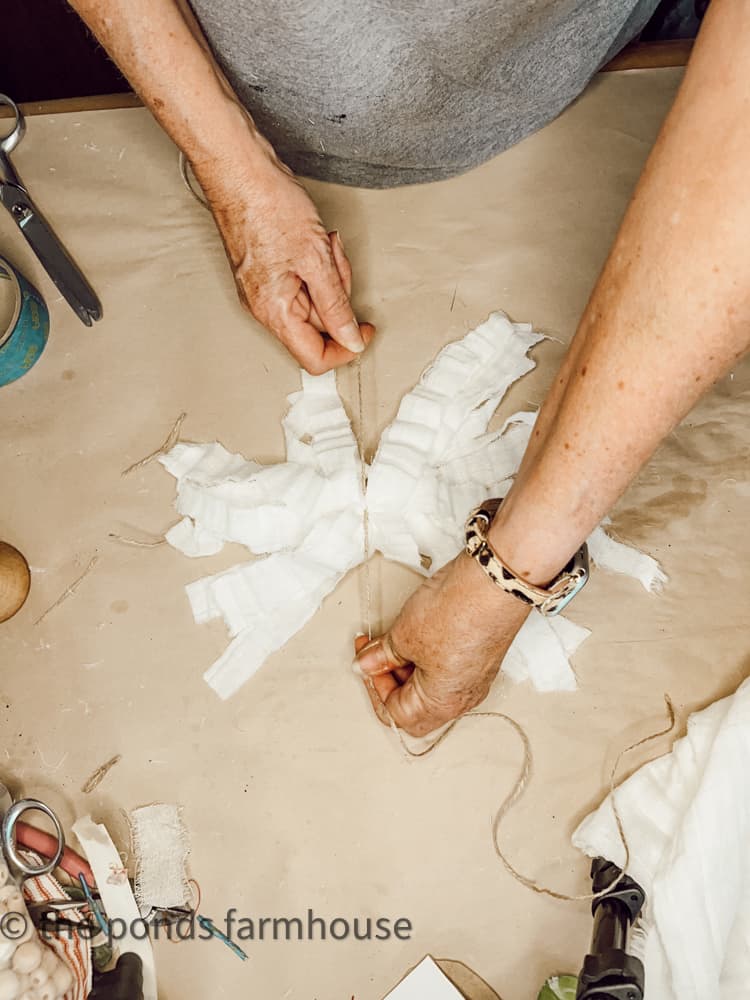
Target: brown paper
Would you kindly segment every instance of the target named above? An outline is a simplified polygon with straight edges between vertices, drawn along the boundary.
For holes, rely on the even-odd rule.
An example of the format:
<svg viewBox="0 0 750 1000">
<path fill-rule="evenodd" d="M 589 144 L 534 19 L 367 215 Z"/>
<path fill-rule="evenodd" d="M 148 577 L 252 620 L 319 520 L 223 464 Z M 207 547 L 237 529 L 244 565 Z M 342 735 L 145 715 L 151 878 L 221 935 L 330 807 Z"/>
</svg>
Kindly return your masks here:
<svg viewBox="0 0 750 1000">
<path fill-rule="evenodd" d="M 578 970 L 592 927 L 588 906 L 539 898 L 509 879 L 492 852 L 489 818 L 515 779 L 522 751 L 508 727 L 488 721 L 459 726 L 433 755 L 410 764 L 370 711 L 365 693 L 349 668 L 354 634 L 360 629 L 361 569 L 332 594 L 317 617 L 226 704 L 219 701 L 200 676 L 226 645 L 223 626 L 195 626 L 182 587 L 243 557 L 237 546 L 207 560 L 191 561 L 167 547 L 133 548 L 107 538 L 110 532 L 154 540 L 174 521 L 172 478 L 155 462 L 123 478 L 120 472 L 158 446 L 183 410 L 185 439 L 213 440 L 264 462 L 284 457 L 280 421 L 299 376 L 293 360 L 241 310 L 213 221 L 182 186 L 175 150 L 143 109 L 36 117 L 15 156 L 17 168 L 103 301 L 104 320 L 86 330 L 62 301 L 7 217 L 0 218 L 0 250 L 27 274 L 51 304 L 52 332 L 44 357 L 25 378 L 0 390 L 1 537 L 22 549 L 33 568 L 32 591 L 23 612 L 0 629 L 2 745 L 0 778 L 48 801 L 67 823 L 88 810 L 128 846 L 120 810 L 159 800 L 180 802 L 192 842 L 190 869 L 202 887 L 202 909 L 219 927 L 229 906 L 241 917 L 407 918 L 413 929 L 408 941 L 241 941 L 251 960 L 243 964 L 218 941 L 155 945 L 163 997 L 236 996 L 378 1000 L 426 953 L 467 963 L 506 1000 L 533 997 L 547 974 Z M 665 689 L 681 717 L 732 690 L 748 672 L 750 369 L 745 363 L 720 384 L 663 446 L 614 513 L 615 532 L 659 558 L 672 579 L 662 597 L 650 597 L 632 580 L 598 573 L 569 614 L 594 632 L 574 660 L 580 692 L 545 696 L 500 681 L 486 702 L 522 722 L 532 741 L 536 770 L 527 794 L 500 830 L 505 851 L 520 869 L 567 892 L 587 890 L 587 862 L 569 847 L 570 832 L 606 792 L 609 770 L 619 748 L 661 724 Z M 339 228 L 354 265 L 356 308 L 380 330 L 364 361 L 366 431 L 370 448 L 434 353 L 498 308 L 568 342 L 681 73 L 667 70 L 607 75 L 549 128 L 467 176 L 435 185 L 380 192 L 309 184 L 328 228 Z M 539 366 L 507 395 L 500 416 L 540 402 L 565 348 L 553 339 L 534 350 Z M 407 570 L 376 560 L 373 570 L 375 622 L 388 624 L 418 580 Z M 87 775 L 117 752 L 123 757 L 90 796 L 80 792 Z M 75 592 L 36 626 L 32 625 L 97 555 L 99 560 Z M 347 369 L 338 378 L 351 412 L 355 373 Z"/>
</svg>

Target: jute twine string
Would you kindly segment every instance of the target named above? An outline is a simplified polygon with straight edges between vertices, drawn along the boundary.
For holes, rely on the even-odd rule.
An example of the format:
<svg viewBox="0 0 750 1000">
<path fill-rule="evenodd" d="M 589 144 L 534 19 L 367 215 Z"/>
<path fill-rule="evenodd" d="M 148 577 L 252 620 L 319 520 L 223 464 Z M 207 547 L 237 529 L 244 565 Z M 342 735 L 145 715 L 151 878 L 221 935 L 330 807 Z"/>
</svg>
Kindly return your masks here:
<svg viewBox="0 0 750 1000">
<path fill-rule="evenodd" d="M 533 892 L 566 902 L 590 901 L 610 893 L 624 877 L 630 862 L 630 849 L 615 795 L 617 776 L 622 759 L 629 753 L 672 732 L 675 726 L 675 711 L 669 695 L 664 694 L 668 722 L 667 726 L 630 744 L 619 752 L 611 770 L 609 778 L 610 799 L 618 834 L 624 848 L 624 860 L 619 873 L 607 887 L 595 893 L 570 894 L 542 885 L 519 871 L 508 858 L 500 845 L 499 835 L 502 823 L 526 791 L 533 772 L 533 757 L 530 740 L 522 726 L 507 714 L 495 711 L 474 710 L 457 717 L 425 748 L 416 751 L 408 745 L 402 731 L 397 725 L 387 705 L 380 696 L 371 678 L 366 677 L 365 682 L 381 707 L 384 716 L 397 738 L 403 754 L 409 759 L 424 757 L 438 748 L 457 724 L 469 719 L 487 718 L 500 719 L 514 730 L 522 744 L 523 759 L 518 776 L 511 790 L 495 812 L 491 822 L 491 833 L 494 851 L 506 870 L 514 880 Z M 361 611 L 368 638 L 372 640 L 372 593 L 370 569 L 370 526 L 366 496 L 368 467 L 364 439 L 364 400 L 362 366 L 362 359 L 359 355 L 355 361 L 358 424 L 356 436 L 360 454 L 361 486 L 363 501 L 364 576 L 364 598 Z"/>
<path fill-rule="evenodd" d="M 181 428 L 187 414 L 183 411 L 178 417 L 163 443 L 155 450 L 143 458 L 135 462 L 122 471 L 121 476 L 123 477 L 127 476 L 133 472 L 142 468 L 157 458 L 168 453 L 179 440 Z"/>
</svg>

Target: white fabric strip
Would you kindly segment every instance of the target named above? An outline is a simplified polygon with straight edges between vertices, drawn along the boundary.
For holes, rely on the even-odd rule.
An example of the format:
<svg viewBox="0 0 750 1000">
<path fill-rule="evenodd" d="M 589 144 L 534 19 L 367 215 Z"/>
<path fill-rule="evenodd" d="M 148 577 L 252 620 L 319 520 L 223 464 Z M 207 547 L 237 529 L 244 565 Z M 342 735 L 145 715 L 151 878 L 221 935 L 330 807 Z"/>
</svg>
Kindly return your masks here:
<svg viewBox="0 0 750 1000">
<path fill-rule="evenodd" d="M 535 367 L 527 352 L 544 338 L 527 324 L 513 324 L 503 313 L 495 313 L 462 339 L 445 347 L 400 404 L 396 418 L 384 432 L 367 477 L 366 499 L 362 497 L 360 461 L 351 426 L 338 394 L 333 371 L 317 378 L 302 373 L 302 390 L 289 396 L 290 408 L 283 422 L 288 459 L 267 467 L 228 452 L 219 444 L 179 444 L 159 460 L 177 478 L 177 509 L 184 517 L 167 535 L 168 542 L 190 557 L 215 554 L 227 540 L 242 543 L 252 554 L 266 556 L 190 584 L 187 589 L 195 620 L 200 623 L 222 616 L 234 641 L 204 677 L 223 699 L 233 694 L 259 667 L 312 617 L 327 594 L 364 558 L 363 515 L 367 503 L 370 549 L 429 576 L 456 556 L 463 544 L 463 526 L 470 509 L 489 496 L 505 495 L 519 466 L 536 418 L 534 412 L 518 412 L 497 431 L 487 432 L 489 421 L 511 384 Z M 513 680 L 530 680 L 538 690 L 574 690 L 577 682 L 568 661 L 589 632 L 571 623 L 542 617 L 534 611 L 516 639 L 503 666 Z M 605 568 L 637 578 L 647 590 L 656 590 L 665 579 L 655 560 L 617 542 L 598 529 L 591 538 L 592 557 Z"/>
<path fill-rule="evenodd" d="M 130 819 L 134 851 L 136 859 L 135 896 L 142 913 L 147 916 L 152 908 L 184 907 L 191 896 L 186 867 L 189 850 L 188 836 L 183 821 L 180 808 L 176 804 L 157 803 L 133 809 L 130 813 Z"/>
<path fill-rule="evenodd" d="M 110 921 L 122 921 L 123 925 L 115 925 L 118 931 L 125 931 L 118 941 L 119 953 L 133 952 L 141 957 L 143 968 L 143 1000 L 157 1000 L 157 987 L 154 957 L 150 940 L 142 935 L 140 913 L 123 868 L 122 860 L 104 825 L 94 823 L 88 815 L 78 819 L 72 828 L 92 869 L 107 916 Z M 130 933 L 130 928 L 137 928 L 137 934 Z"/>
</svg>

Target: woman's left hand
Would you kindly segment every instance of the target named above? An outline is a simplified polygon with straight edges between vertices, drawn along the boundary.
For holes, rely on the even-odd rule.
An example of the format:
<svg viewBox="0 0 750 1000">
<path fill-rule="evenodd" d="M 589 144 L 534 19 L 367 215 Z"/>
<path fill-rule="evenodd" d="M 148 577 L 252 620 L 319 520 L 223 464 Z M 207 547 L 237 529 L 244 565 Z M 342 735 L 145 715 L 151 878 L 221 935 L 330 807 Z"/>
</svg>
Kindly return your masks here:
<svg viewBox="0 0 750 1000">
<path fill-rule="evenodd" d="M 374 709 L 381 721 L 388 724 L 391 718 L 401 729 L 414 736 L 424 736 L 479 704 L 486 697 L 507 651 L 528 613 L 528 607 L 492 584 L 472 558 L 463 553 L 421 585 L 406 603 L 388 633 L 369 640 L 360 636 L 355 643 L 354 671 L 362 674 Z"/>
</svg>

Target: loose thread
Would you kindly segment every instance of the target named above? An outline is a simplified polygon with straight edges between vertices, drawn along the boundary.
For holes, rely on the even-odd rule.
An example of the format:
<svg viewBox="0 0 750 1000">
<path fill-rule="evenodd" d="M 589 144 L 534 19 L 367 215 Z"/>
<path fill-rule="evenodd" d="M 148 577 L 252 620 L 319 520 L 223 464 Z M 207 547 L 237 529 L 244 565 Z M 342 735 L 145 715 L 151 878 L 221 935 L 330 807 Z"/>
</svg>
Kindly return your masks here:
<svg viewBox="0 0 750 1000">
<path fill-rule="evenodd" d="M 94 791 L 103 780 L 111 769 L 121 760 L 121 754 L 116 754 L 96 769 L 88 778 L 81 787 L 81 792 L 85 794 L 89 794 Z"/>
<path fill-rule="evenodd" d="M 359 354 L 355 361 L 358 423 L 356 436 L 360 458 L 360 482 L 363 506 L 364 581 L 365 585 L 364 607 L 360 607 L 361 616 L 365 622 L 368 640 L 373 638 L 371 609 L 372 601 L 372 594 L 370 564 L 370 532 L 369 513 L 367 503 L 367 466 L 364 435 L 364 397 L 362 371 L 362 358 Z M 402 744 L 406 748 L 403 736 L 382 699 L 376 689 L 372 678 L 366 676 L 365 680 L 373 698 L 381 704 L 390 727 Z"/>
<path fill-rule="evenodd" d="M 665 693 L 664 700 L 667 712 L 668 726 L 644 737 L 622 749 L 618 754 L 610 773 L 609 788 L 611 802 L 617 830 L 624 852 L 624 860 L 618 875 L 603 889 L 597 892 L 571 895 L 541 885 L 518 871 L 507 858 L 499 845 L 499 829 L 503 820 L 523 794 L 530 780 L 533 764 L 530 742 L 523 728 L 512 718 L 501 713 L 471 712 L 462 718 L 489 716 L 501 717 L 515 729 L 522 742 L 524 750 L 524 759 L 520 775 L 513 789 L 497 811 L 492 821 L 492 836 L 495 853 L 514 879 L 532 891 L 563 901 L 577 902 L 594 900 L 611 892 L 624 879 L 630 860 L 630 848 L 616 799 L 616 778 L 622 758 L 632 751 L 673 731 L 675 724 L 675 711 L 669 695 Z"/>
<path fill-rule="evenodd" d="M 134 547 L 147 548 L 154 548 L 166 544 L 167 540 L 164 536 L 155 540 L 141 540 L 120 535 L 114 532 L 109 532 L 107 537 L 112 541 L 116 541 L 122 544 Z"/>
<path fill-rule="evenodd" d="M 68 757 L 70 755 L 66 751 L 55 765 L 50 765 L 47 761 L 41 749 L 42 748 L 36 748 L 41 761 L 47 770 L 54 774 L 60 769 Z"/>
<path fill-rule="evenodd" d="M 169 433 L 161 446 L 151 453 L 133 464 L 122 471 L 121 476 L 124 477 L 141 468 L 160 456 L 170 451 L 178 441 L 182 425 L 187 416 L 186 412 L 182 412 L 177 419 Z"/>
<path fill-rule="evenodd" d="M 619 873 L 605 888 L 595 893 L 567 894 L 542 885 L 520 872 L 508 859 L 499 844 L 499 829 L 503 821 L 525 792 L 533 771 L 533 756 L 529 738 L 522 726 L 510 716 L 496 711 L 472 711 L 458 717 L 426 748 L 416 751 L 409 747 L 402 732 L 396 724 L 386 704 L 368 678 L 369 683 L 380 703 L 389 725 L 397 735 L 402 749 L 410 759 L 423 757 L 435 750 L 459 722 L 472 718 L 496 718 L 502 720 L 514 729 L 522 743 L 524 754 L 521 770 L 511 791 L 492 817 L 491 832 L 494 851 L 510 875 L 523 886 L 539 894 L 568 902 L 591 901 L 611 892 L 624 879 L 630 860 L 630 849 L 615 794 L 617 773 L 623 757 L 633 750 L 672 732 L 675 725 L 675 711 L 669 695 L 665 693 L 664 698 L 668 719 L 668 726 L 629 745 L 620 751 L 611 770 L 609 783 L 610 797 L 618 835 L 623 846 L 625 857 Z"/>
<path fill-rule="evenodd" d="M 99 555 L 94 555 L 87 566 L 77 579 L 71 584 L 66 589 L 57 599 L 54 603 L 47 608 L 36 620 L 33 624 L 35 626 L 39 625 L 49 614 L 75 593 L 78 588 L 83 581 L 93 569 L 99 561 Z"/>
<path fill-rule="evenodd" d="M 368 639 L 372 639 L 370 558 L 369 517 L 367 502 L 367 465 L 364 435 L 364 399 L 362 372 L 362 357 L 358 355 L 355 361 L 358 415 L 357 440 L 360 459 L 360 482 L 363 506 L 363 534 L 364 556 L 365 600 L 365 610 L 363 615 L 367 628 Z"/>
</svg>

